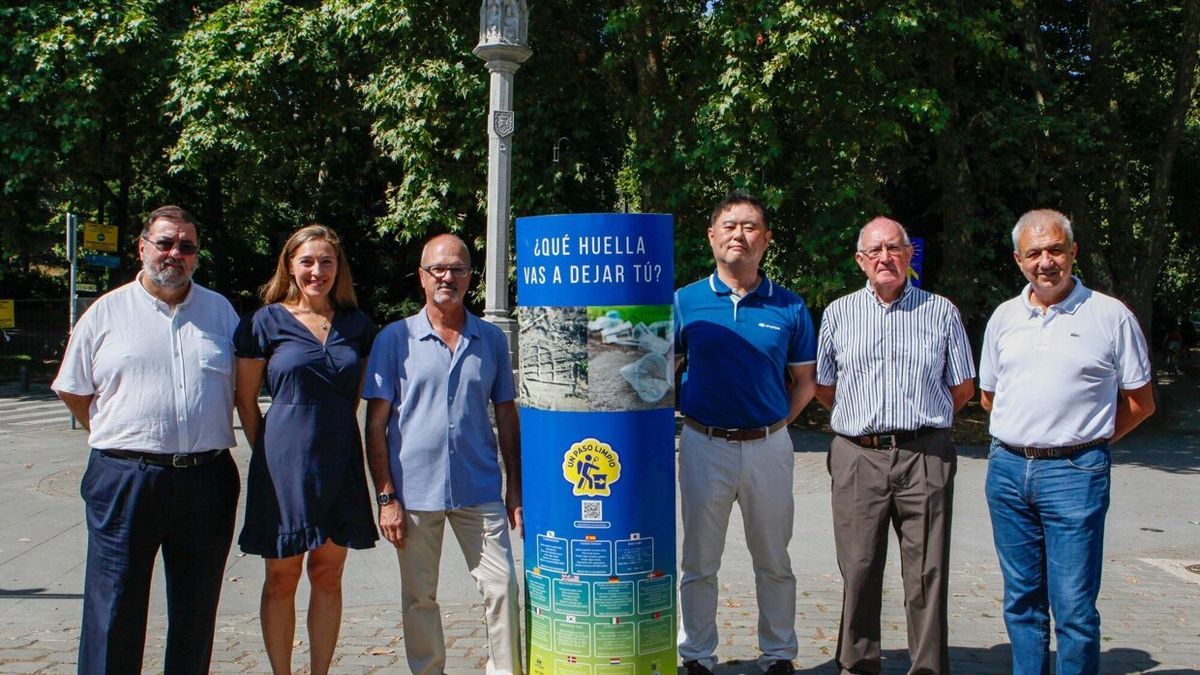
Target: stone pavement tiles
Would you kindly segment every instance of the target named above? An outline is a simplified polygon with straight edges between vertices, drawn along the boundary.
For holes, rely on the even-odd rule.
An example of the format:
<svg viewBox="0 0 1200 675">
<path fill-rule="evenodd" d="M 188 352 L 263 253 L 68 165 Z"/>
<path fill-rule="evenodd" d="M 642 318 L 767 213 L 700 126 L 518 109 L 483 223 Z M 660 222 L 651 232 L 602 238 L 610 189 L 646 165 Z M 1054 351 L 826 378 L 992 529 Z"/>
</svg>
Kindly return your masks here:
<svg viewBox="0 0 1200 675">
<path fill-rule="evenodd" d="M 1105 569 L 1100 605 L 1104 623 L 1103 673 L 1200 673 L 1200 575 L 1186 570 L 1186 565 L 1200 562 L 1200 437 L 1192 432 L 1139 432 L 1114 450 L 1113 497 L 1108 524 Z M 84 432 L 67 430 L 65 423 L 58 429 L 0 434 L 0 673 L 74 673 L 86 535 L 77 486 L 86 455 Z M 982 489 L 986 461 L 983 448 L 962 448 L 957 480 L 951 578 L 951 659 L 956 673 L 984 674 L 1009 672 L 1008 645 L 1001 618 L 1001 586 Z M 831 674 L 842 588 L 833 552 L 828 479 L 824 464 L 827 437 L 811 432 L 793 432 L 797 447 L 795 469 L 796 526 L 791 551 L 799 589 L 796 624 L 801 646 L 797 664 L 801 673 Z M 406 672 L 395 555 L 387 545 L 350 553 L 345 578 L 345 610 L 334 673 Z M 229 560 L 211 671 L 269 673 L 259 634 L 257 609 L 263 564 L 255 557 L 238 555 L 236 548 Z M 719 675 L 755 673 L 757 609 L 751 569 L 738 514 L 734 509 L 721 577 Z M 441 587 L 451 673 L 480 673 L 487 657 L 478 598 L 452 538 L 445 545 Z M 906 633 L 899 575 L 894 559 L 888 568 L 883 619 L 886 674 L 906 672 Z M 160 577 L 153 594 L 145 663 L 146 672 L 161 672 L 164 612 Z M 307 588 L 301 583 L 295 666 L 306 673 L 307 637 L 303 627 Z M 248 453 L 244 447 L 236 452 L 243 469 Z"/>
</svg>

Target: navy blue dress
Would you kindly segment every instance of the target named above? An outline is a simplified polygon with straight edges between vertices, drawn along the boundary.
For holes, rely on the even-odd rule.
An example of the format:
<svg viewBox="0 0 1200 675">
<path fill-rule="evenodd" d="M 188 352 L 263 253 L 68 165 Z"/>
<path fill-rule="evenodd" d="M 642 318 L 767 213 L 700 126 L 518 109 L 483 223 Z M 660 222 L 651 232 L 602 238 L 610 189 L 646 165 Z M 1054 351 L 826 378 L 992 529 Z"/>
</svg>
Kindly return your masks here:
<svg viewBox="0 0 1200 675">
<path fill-rule="evenodd" d="M 356 416 L 361 360 L 367 357 L 377 331 L 363 311 L 336 311 L 326 343 L 322 344 L 307 327 L 280 304 L 270 304 L 243 318 L 234 339 L 237 357 L 266 359 L 266 382 L 273 400 L 253 446 L 247 481 L 246 514 L 238 545 L 245 552 L 271 558 L 289 557 L 317 548 L 327 539 L 348 548 L 371 548 L 378 537 L 365 476 L 363 446 Z"/>
</svg>

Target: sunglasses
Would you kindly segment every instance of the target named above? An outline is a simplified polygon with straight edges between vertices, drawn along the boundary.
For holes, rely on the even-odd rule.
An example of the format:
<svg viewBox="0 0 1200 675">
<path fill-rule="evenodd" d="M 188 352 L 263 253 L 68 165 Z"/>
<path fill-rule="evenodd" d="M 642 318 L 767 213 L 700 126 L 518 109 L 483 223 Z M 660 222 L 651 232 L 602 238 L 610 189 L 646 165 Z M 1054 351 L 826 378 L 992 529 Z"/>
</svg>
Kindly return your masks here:
<svg viewBox="0 0 1200 675">
<path fill-rule="evenodd" d="M 142 239 L 154 246 L 160 252 L 167 253 L 173 250 L 178 250 L 182 255 L 189 256 L 194 255 L 198 252 L 199 248 L 198 244 L 185 240 L 164 239 L 152 240 L 147 237 L 142 237 Z"/>
</svg>

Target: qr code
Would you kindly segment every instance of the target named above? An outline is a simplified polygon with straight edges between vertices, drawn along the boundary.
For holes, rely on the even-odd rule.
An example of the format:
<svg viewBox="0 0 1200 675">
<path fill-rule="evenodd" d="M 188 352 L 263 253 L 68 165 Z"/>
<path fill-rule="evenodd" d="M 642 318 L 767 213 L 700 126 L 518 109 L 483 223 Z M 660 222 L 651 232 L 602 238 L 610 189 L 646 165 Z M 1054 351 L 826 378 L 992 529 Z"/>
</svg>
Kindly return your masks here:
<svg viewBox="0 0 1200 675">
<path fill-rule="evenodd" d="M 581 519 L 585 521 L 599 521 L 603 519 L 603 515 L 602 502 L 595 500 L 585 500 L 581 502 L 582 515 Z"/>
</svg>

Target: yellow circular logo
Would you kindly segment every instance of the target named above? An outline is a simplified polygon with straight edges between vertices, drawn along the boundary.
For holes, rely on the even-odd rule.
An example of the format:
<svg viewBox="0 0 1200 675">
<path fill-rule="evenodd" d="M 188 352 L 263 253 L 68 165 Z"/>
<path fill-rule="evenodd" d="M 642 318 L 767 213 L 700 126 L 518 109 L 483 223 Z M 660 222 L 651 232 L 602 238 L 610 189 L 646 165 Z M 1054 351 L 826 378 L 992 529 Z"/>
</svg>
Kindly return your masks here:
<svg viewBox="0 0 1200 675">
<path fill-rule="evenodd" d="M 571 445 L 565 454 L 562 466 L 564 479 L 573 485 L 573 495 L 578 496 L 609 496 L 611 492 L 610 486 L 619 480 L 621 469 L 619 454 L 609 445 L 595 438 L 587 438 Z"/>
</svg>

